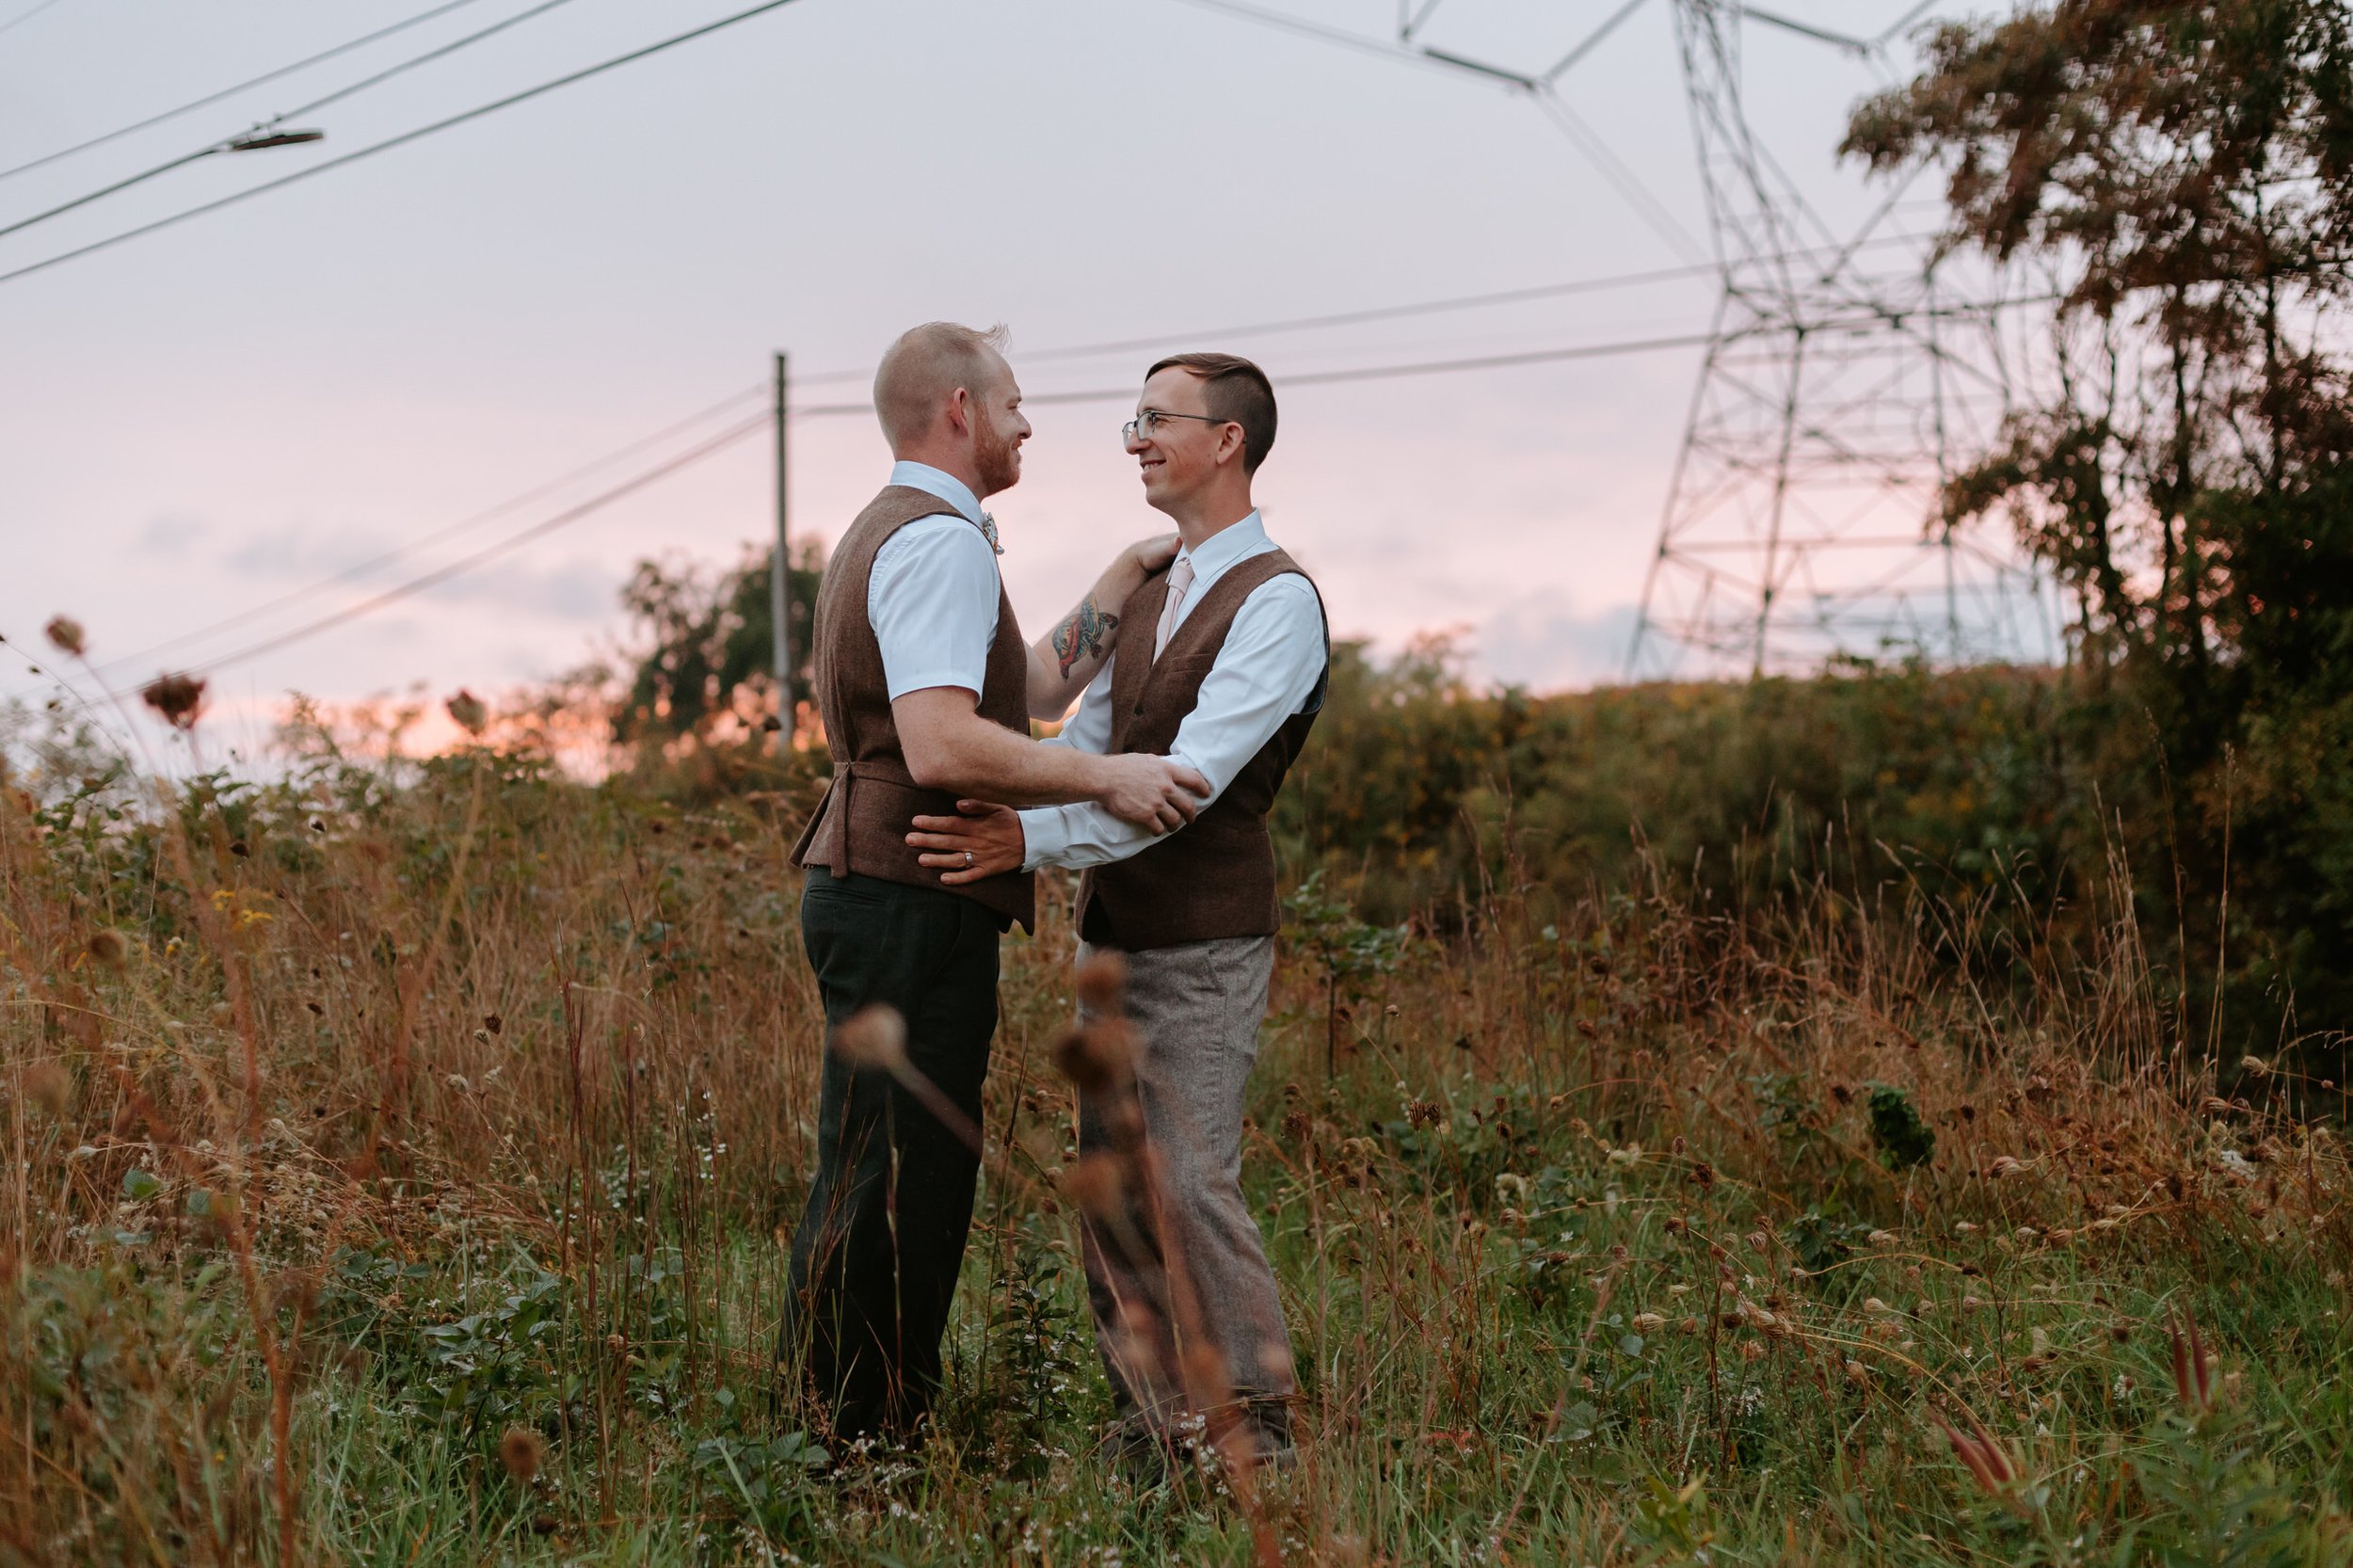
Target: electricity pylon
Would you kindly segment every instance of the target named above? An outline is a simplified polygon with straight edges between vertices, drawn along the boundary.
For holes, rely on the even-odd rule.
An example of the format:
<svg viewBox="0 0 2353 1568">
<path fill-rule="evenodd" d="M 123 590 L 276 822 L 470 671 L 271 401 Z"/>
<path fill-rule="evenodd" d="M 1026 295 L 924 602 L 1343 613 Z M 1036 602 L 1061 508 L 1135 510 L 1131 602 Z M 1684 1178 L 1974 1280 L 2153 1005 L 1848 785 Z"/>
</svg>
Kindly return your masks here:
<svg viewBox="0 0 2353 1568">
<path fill-rule="evenodd" d="M 1995 543 L 1943 528 L 1936 499 L 1955 456 L 1983 448 L 2009 403 L 1998 324 L 2001 301 L 1951 299 L 1932 264 L 1873 272 L 1864 260 L 1885 247 L 1873 232 L 1894 205 L 1892 200 L 1855 235 L 1833 235 L 1753 135 L 1742 105 L 1741 7 L 1731 0 L 1674 0 L 1674 17 L 1721 282 L 1718 306 L 1646 582 L 1627 674 L 1674 675 L 1695 657 L 1705 672 L 1812 670 L 1832 657 L 1901 650 L 1945 663 L 2049 657 L 2053 641 L 2037 575 Z M 1873 46 L 1800 28 L 1844 48 Z"/>
<path fill-rule="evenodd" d="M 2045 583 L 2000 541 L 1945 530 L 1938 501 L 1953 461 L 1987 448 L 2009 406 L 2000 297 L 1963 298 L 1914 237 L 1878 232 L 1897 206 L 1893 196 L 1852 235 L 1834 235 L 1754 135 L 1743 106 L 1742 27 L 1765 24 L 1868 60 L 1929 7 L 1922 0 L 1875 38 L 1848 37 L 1738 0 L 1671 0 L 1705 199 L 1720 295 L 1627 658 L 1629 678 L 1811 670 L 1840 655 L 1920 654 L 1938 664 L 2048 659 L 2059 651 Z M 1401 0 L 1392 36 L 1373 39 L 1247 0 L 1187 0 L 1289 31 L 1507 86 L 1529 96 L 1669 246 L 1698 264 L 1699 245 L 1562 97 L 1559 82 L 1646 2 L 1624 0 L 1556 64 L 1533 73 L 1469 58 L 1423 41 L 1442 0 Z M 1910 266 L 1866 264 L 1909 248 Z"/>
</svg>

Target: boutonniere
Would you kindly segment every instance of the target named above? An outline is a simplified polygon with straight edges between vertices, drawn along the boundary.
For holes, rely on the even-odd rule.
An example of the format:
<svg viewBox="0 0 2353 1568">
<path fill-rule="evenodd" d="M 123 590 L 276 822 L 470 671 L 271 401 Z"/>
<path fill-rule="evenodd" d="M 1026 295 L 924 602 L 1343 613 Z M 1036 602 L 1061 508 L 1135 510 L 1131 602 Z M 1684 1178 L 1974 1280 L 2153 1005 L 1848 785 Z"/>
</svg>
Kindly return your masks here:
<svg viewBox="0 0 2353 1568">
<path fill-rule="evenodd" d="M 993 517 L 985 512 L 982 515 L 979 524 L 979 528 L 996 554 L 1000 556 L 1005 552 L 1000 541 L 998 532 Z"/>
</svg>

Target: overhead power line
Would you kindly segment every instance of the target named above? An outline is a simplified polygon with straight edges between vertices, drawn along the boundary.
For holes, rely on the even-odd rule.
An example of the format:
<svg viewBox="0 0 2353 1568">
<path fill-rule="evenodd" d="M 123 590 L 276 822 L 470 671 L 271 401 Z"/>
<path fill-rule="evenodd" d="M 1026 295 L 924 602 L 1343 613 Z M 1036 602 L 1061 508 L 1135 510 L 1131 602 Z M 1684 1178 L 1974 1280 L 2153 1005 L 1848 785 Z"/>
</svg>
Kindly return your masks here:
<svg viewBox="0 0 2353 1568">
<path fill-rule="evenodd" d="M 61 0 L 38 0 L 38 3 L 5 23 L 0 23 L 0 34 L 5 34 L 58 4 Z"/>
<path fill-rule="evenodd" d="M 795 0 L 764 0 L 760 4 L 647 45 L 336 157 L 0 274 L 0 282 L 7 282 L 120 244 L 387 152 L 710 35 L 792 3 Z"/>
<path fill-rule="evenodd" d="M 447 0 L 442 4 L 330 48 L 116 129 L 0 171 L 0 179 L 6 179 L 124 137 L 351 52 L 472 4 L 479 0 Z"/>
<path fill-rule="evenodd" d="M 1284 387 L 1337 384 L 1519 366 L 1704 346 L 1712 341 L 1711 334 L 1700 333 L 1635 340 L 1568 345 L 1465 358 L 1422 360 L 1328 371 L 1286 374 L 1279 378 Z M 1129 386 L 1024 395 L 1024 405 L 1049 406 L 1130 401 L 1137 395 L 1137 388 Z M 872 403 L 806 404 L 790 410 L 796 417 L 829 417 L 872 412 Z"/>
<path fill-rule="evenodd" d="M 541 0 L 540 4 L 416 56 L 396 63 L 367 77 L 270 118 L 251 131 L 228 137 L 0 228 L 0 237 L 14 233 L 203 158 L 262 142 L 275 127 L 463 49 L 571 1 L 568 0 Z M 305 133 L 312 139 L 318 139 L 318 133 Z"/>
<path fill-rule="evenodd" d="M 623 459 L 680 435 L 753 399 L 766 396 L 769 389 L 763 384 L 744 389 L 644 437 L 639 438 L 488 508 L 352 565 L 308 584 L 200 627 L 108 660 L 98 671 L 103 676 L 243 625 L 340 586 L 351 584 L 383 568 L 541 500 Z"/>
<path fill-rule="evenodd" d="M 112 658 L 100 667 L 101 675 L 112 675 L 162 654 L 249 624 L 295 604 L 358 582 L 390 565 L 531 504 L 616 463 L 682 434 L 771 391 L 759 382 L 484 510 L 437 529 L 270 600 L 245 608 L 212 622 Z M 1213 339 L 1368 324 L 1475 308 L 1489 308 L 1709 275 L 1711 266 L 1668 268 L 1322 314 L 1059 346 L 1020 355 L 1025 363 L 1155 349 L 1183 338 Z M 874 374 L 872 366 L 796 377 L 799 384 L 866 380 Z M 866 404 L 813 405 L 792 410 L 797 416 L 819 417 L 870 409 Z M 1132 394 L 1107 391 L 1080 395 L 1080 401 L 1109 401 Z M 1865 245 L 1909 244 L 1913 236 L 1881 236 Z M 1071 394 L 1048 394 L 1035 401 L 1068 402 Z M 1818 255 L 1844 254 L 1825 248 Z"/>
<path fill-rule="evenodd" d="M 208 674 L 299 642 L 395 603 L 480 567 L 592 515 L 613 504 L 772 426 L 772 413 L 764 411 L 583 502 L 468 554 L 328 615 L 200 664 L 192 673 Z"/>
</svg>

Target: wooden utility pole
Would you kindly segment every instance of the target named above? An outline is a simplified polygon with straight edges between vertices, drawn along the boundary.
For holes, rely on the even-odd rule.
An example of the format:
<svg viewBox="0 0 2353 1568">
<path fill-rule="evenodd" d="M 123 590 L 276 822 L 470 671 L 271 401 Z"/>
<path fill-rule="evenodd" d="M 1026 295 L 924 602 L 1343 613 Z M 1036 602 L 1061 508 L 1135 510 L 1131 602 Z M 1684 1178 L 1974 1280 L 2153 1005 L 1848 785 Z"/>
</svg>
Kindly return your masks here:
<svg viewBox="0 0 2353 1568">
<path fill-rule="evenodd" d="M 791 622 L 788 469 L 789 465 L 788 401 L 789 397 L 789 355 L 779 351 L 775 356 L 776 532 L 772 567 L 771 602 L 777 703 L 777 755 L 789 755 L 795 736 L 796 721 L 793 648 Z"/>
</svg>

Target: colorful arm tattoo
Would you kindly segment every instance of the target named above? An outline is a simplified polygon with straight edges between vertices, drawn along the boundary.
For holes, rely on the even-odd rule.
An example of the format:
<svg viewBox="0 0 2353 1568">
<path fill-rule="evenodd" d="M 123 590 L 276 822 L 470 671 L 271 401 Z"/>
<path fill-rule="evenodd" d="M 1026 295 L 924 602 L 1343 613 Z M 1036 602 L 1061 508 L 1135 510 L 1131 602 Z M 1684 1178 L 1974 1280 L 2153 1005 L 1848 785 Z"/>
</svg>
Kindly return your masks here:
<svg viewBox="0 0 2353 1568">
<path fill-rule="evenodd" d="M 1058 657 L 1061 677 L 1067 679 L 1073 668 L 1081 659 L 1100 655 L 1106 642 L 1119 623 L 1119 617 L 1100 611 L 1090 595 L 1052 633 L 1051 642 Z"/>
</svg>

